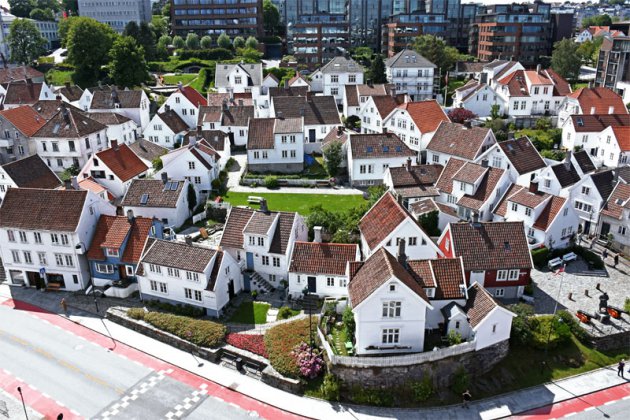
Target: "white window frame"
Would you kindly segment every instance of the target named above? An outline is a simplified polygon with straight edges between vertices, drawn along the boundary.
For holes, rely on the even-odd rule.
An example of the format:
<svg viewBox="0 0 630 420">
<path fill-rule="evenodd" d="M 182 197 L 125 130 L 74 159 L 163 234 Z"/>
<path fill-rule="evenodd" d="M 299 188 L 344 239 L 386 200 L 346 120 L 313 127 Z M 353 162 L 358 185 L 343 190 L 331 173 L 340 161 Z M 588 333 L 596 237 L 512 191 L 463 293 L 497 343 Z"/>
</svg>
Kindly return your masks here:
<svg viewBox="0 0 630 420">
<path fill-rule="evenodd" d="M 382 303 L 382 318 L 400 318 L 401 314 L 402 302 L 400 301 L 386 301 Z"/>
<path fill-rule="evenodd" d="M 106 264 L 96 263 L 95 265 L 95 269 L 97 273 L 106 274 L 113 274 L 114 270 L 114 268 L 113 264 Z"/>
</svg>

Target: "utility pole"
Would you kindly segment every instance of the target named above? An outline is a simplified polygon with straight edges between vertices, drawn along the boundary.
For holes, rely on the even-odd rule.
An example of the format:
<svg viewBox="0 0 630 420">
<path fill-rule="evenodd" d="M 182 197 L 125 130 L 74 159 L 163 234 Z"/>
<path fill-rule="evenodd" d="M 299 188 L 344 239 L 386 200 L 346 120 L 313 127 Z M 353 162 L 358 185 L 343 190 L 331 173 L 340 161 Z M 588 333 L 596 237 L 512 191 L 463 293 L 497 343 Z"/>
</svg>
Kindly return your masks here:
<svg viewBox="0 0 630 420">
<path fill-rule="evenodd" d="M 18 385 L 17 390 L 20 395 L 26 420 L 28 420 L 28 416 L 24 400 L 21 387 L 19 386 Z"/>
</svg>

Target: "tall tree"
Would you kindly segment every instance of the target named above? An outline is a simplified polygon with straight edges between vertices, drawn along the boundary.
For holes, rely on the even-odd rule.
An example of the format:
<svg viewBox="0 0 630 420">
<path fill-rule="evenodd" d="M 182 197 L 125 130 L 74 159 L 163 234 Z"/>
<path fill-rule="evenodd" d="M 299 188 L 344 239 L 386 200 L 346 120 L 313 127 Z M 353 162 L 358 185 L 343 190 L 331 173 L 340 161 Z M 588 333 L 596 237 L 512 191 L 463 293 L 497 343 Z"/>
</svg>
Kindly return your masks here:
<svg viewBox="0 0 630 420">
<path fill-rule="evenodd" d="M 65 48 L 66 46 L 67 38 L 70 28 L 78 21 L 79 17 L 74 16 L 63 19 L 61 19 L 58 24 L 58 34 L 60 41 L 61 47 Z"/>
<path fill-rule="evenodd" d="M 78 0 L 62 0 L 61 4 L 62 8 L 62 10 L 66 12 L 69 16 L 78 16 Z"/>
<path fill-rule="evenodd" d="M 132 20 L 127 23 L 122 33 L 122 36 L 128 36 L 132 37 L 137 40 L 140 32 L 140 29 L 138 24 L 136 21 Z"/>
<path fill-rule="evenodd" d="M 210 49 L 212 46 L 212 39 L 210 36 L 206 35 L 202 37 L 200 41 L 200 45 L 202 49 Z"/>
<path fill-rule="evenodd" d="M 46 41 L 41 35 L 37 27 L 32 21 L 24 19 L 15 19 L 12 23 L 9 30 L 8 40 L 11 58 L 11 61 L 22 64 L 30 64 L 43 53 L 45 49 Z"/>
<path fill-rule="evenodd" d="M 557 42 L 554 45 L 551 61 L 551 65 L 552 69 L 565 79 L 576 80 L 579 74 L 581 63 L 581 57 L 578 51 L 579 44 L 575 43 L 572 39 L 567 38 Z"/>
<path fill-rule="evenodd" d="M 370 76 L 374 84 L 375 83 L 386 83 L 387 81 L 385 64 L 382 56 L 383 55 L 377 54 L 371 64 L 370 71 Z"/>
<path fill-rule="evenodd" d="M 443 40 L 433 35 L 422 35 L 415 38 L 413 49 L 438 67 L 443 75 L 453 67 L 459 56 L 459 53 L 456 48 L 448 46 Z"/>
<path fill-rule="evenodd" d="M 264 0 L 263 5 L 263 23 L 265 31 L 268 35 L 274 35 L 276 30 L 280 23 L 280 14 L 277 7 L 269 0 Z"/>
<path fill-rule="evenodd" d="M 173 37 L 172 42 L 174 47 L 178 49 L 181 49 L 185 47 L 185 42 L 183 38 L 181 36 L 177 35 Z"/>
<path fill-rule="evenodd" d="M 599 57 L 599 53 L 604 37 L 597 37 L 592 40 L 586 41 L 580 44 L 577 51 L 584 63 L 592 66 L 596 66 Z"/>
<path fill-rule="evenodd" d="M 30 14 L 31 10 L 37 7 L 37 2 L 34 0 L 8 0 L 10 8 L 10 12 L 17 17 L 28 18 Z"/>
<path fill-rule="evenodd" d="M 47 9 L 52 11 L 53 12 L 58 12 L 60 9 L 60 4 L 58 0 L 36 0 L 36 8 L 39 8 L 45 10 Z"/>
<path fill-rule="evenodd" d="M 452 122 L 461 124 L 478 116 L 475 113 L 467 109 L 463 108 L 453 108 L 447 114 L 449 118 Z"/>
<path fill-rule="evenodd" d="M 164 35 L 160 37 L 158 41 L 158 46 L 162 46 L 167 47 L 167 46 L 172 44 L 173 40 L 173 38 L 168 35 Z"/>
<path fill-rule="evenodd" d="M 197 34 L 193 33 L 189 33 L 187 36 L 186 41 L 186 48 L 192 50 L 196 50 L 200 48 L 200 42 L 199 37 Z"/>
<path fill-rule="evenodd" d="M 606 14 L 602 15 L 598 15 L 592 16 L 587 17 L 582 20 L 582 28 L 587 28 L 591 26 L 609 26 L 612 24 L 612 20 L 610 16 Z"/>
<path fill-rule="evenodd" d="M 34 20 L 43 21 L 54 21 L 55 17 L 53 11 L 50 9 L 45 9 L 35 8 L 30 11 L 29 17 Z"/>
<path fill-rule="evenodd" d="M 117 37 L 109 53 L 110 62 L 109 65 L 109 75 L 117 86 L 133 88 L 140 85 L 147 80 L 148 74 L 143 47 L 138 44 L 135 39 L 129 36 Z"/>
<path fill-rule="evenodd" d="M 222 33 L 219 37 L 218 36 L 217 43 L 220 48 L 228 49 L 232 49 L 232 42 L 229 37 L 226 33 Z"/>
<path fill-rule="evenodd" d="M 156 39 L 153 31 L 150 26 L 147 22 L 141 22 L 139 29 L 139 34 L 136 40 L 139 45 L 143 47 L 147 61 L 153 60 L 155 56 L 156 46 Z"/>
<path fill-rule="evenodd" d="M 80 84 L 85 86 L 93 84 L 100 78 L 102 66 L 106 64 L 109 60 L 109 52 L 117 35 L 109 26 L 90 18 L 80 17 L 71 26 L 68 33 L 66 44 L 68 51 L 68 62 L 74 65 L 76 69 L 75 75 L 76 81 Z"/>
<path fill-rule="evenodd" d="M 238 36 L 234 38 L 233 43 L 234 48 L 237 49 L 244 48 L 245 46 L 245 40 L 242 36 Z"/>
<path fill-rule="evenodd" d="M 246 48 L 257 50 L 258 48 L 259 43 L 258 42 L 253 36 L 249 36 L 246 41 L 245 44 Z"/>
<path fill-rule="evenodd" d="M 325 165 L 328 173 L 331 177 L 335 177 L 337 174 L 343 158 L 342 146 L 341 142 L 337 141 L 332 141 L 324 147 L 322 151 L 325 159 Z"/>
</svg>

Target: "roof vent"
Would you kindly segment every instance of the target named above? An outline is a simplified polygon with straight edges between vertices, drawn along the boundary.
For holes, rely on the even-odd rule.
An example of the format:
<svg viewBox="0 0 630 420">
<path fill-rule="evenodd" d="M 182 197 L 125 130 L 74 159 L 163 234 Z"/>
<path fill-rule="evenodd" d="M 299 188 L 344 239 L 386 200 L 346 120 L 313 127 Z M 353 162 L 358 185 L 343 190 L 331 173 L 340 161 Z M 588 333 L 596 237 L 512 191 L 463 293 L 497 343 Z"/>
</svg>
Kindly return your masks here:
<svg viewBox="0 0 630 420">
<path fill-rule="evenodd" d="M 507 241 L 505 241 L 504 244 L 504 250 L 509 251 L 511 251 L 511 247 L 509 242 Z"/>
<path fill-rule="evenodd" d="M 373 147 L 371 146 L 367 146 L 366 150 L 368 154 L 369 153 L 372 153 L 373 151 Z"/>
</svg>

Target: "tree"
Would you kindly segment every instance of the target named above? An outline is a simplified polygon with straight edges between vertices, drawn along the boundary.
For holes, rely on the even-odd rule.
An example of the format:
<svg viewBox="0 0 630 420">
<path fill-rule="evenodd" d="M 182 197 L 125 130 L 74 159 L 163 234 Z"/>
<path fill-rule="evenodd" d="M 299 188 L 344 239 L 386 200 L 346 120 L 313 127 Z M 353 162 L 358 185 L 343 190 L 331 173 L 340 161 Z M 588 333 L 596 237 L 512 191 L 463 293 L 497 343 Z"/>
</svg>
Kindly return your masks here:
<svg viewBox="0 0 630 420">
<path fill-rule="evenodd" d="M 226 33 L 223 33 L 218 37 L 217 42 L 219 48 L 230 49 L 232 48 L 232 42 L 229 37 Z"/>
<path fill-rule="evenodd" d="M 212 39 L 210 36 L 206 35 L 207 36 L 203 36 L 200 41 L 200 45 L 202 49 L 210 49 L 212 46 Z"/>
<path fill-rule="evenodd" d="M 75 23 L 79 21 L 79 17 L 74 16 L 69 18 L 61 19 L 58 24 L 58 34 L 60 41 L 60 45 L 64 48 L 66 47 L 67 37 L 70 29 Z"/>
<path fill-rule="evenodd" d="M 109 26 L 90 18 L 80 17 L 76 22 L 72 24 L 68 33 L 66 43 L 68 51 L 67 61 L 76 67 L 75 78 L 77 82 L 85 86 L 94 84 L 100 78 L 102 66 L 108 63 L 109 59 L 109 52 L 117 35 Z"/>
<path fill-rule="evenodd" d="M 53 12 L 51 9 L 45 9 L 35 8 L 30 11 L 29 17 L 34 20 L 43 21 L 54 21 L 55 19 Z"/>
<path fill-rule="evenodd" d="M 177 35 L 173 37 L 172 42 L 174 47 L 178 49 L 184 48 L 185 44 L 185 43 L 184 39 L 180 36 L 177 36 Z"/>
<path fill-rule="evenodd" d="M 554 45 L 551 61 L 551 65 L 552 69 L 565 79 L 576 80 L 578 77 L 581 65 L 581 57 L 577 50 L 578 50 L 579 45 L 572 40 L 567 38 L 557 42 Z"/>
<path fill-rule="evenodd" d="M 77 16 L 78 16 L 78 0 L 62 0 L 61 5 L 61 10 L 62 10 L 68 13 L 68 15 Z"/>
<path fill-rule="evenodd" d="M 610 16 L 606 14 L 602 15 L 598 15 L 592 16 L 587 17 L 582 20 L 582 27 L 583 29 L 587 28 L 591 26 L 609 26 L 612 24 L 612 20 Z"/>
<path fill-rule="evenodd" d="M 151 23 L 149 25 L 154 35 L 154 39 L 158 39 L 162 36 L 168 34 L 168 23 L 167 18 L 160 16 L 153 16 Z"/>
<path fill-rule="evenodd" d="M 171 2 L 169 1 L 167 1 L 162 10 L 162 15 L 165 17 L 170 18 L 171 14 Z"/>
<path fill-rule="evenodd" d="M 133 20 L 128 22 L 123 31 L 122 36 L 129 36 L 137 40 L 140 32 L 139 24 L 135 21 Z"/>
<path fill-rule="evenodd" d="M 186 38 L 186 48 L 191 50 L 195 50 L 199 49 L 200 45 L 199 37 L 197 34 L 193 33 L 189 33 Z"/>
<path fill-rule="evenodd" d="M 374 59 L 371 64 L 370 71 L 370 75 L 373 83 L 387 83 L 386 70 L 382 55 L 378 54 Z"/>
<path fill-rule="evenodd" d="M 10 26 L 8 38 L 11 60 L 18 63 L 27 65 L 32 63 L 36 59 L 45 51 L 46 40 L 41 35 L 37 27 L 32 21 L 24 19 L 15 19 Z"/>
<path fill-rule="evenodd" d="M 249 36 L 251 37 L 248 37 L 245 43 L 246 48 L 257 50 L 259 45 L 258 41 L 253 36 Z"/>
<path fill-rule="evenodd" d="M 500 105 L 498 104 L 493 104 L 491 107 L 490 116 L 492 120 L 499 119 L 501 115 L 500 114 Z"/>
<path fill-rule="evenodd" d="M 25 18 L 29 17 L 31 10 L 37 7 L 37 2 L 34 0 L 8 0 L 10 7 L 10 12 L 17 17 Z"/>
<path fill-rule="evenodd" d="M 592 66 L 596 66 L 599 57 L 599 53 L 604 37 L 598 37 L 591 40 L 585 41 L 579 45 L 577 51 L 580 56 L 582 61 L 587 64 Z"/>
<path fill-rule="evenodd" d="M 192 184 L 189 183 L 188 186 L 187 195 L 188 207 L 191 214 L 191 216 L 193 212 L 197 205 L 197 197 L 195 189 Z"/>
<path fill-rule="evenodd" d="M 242 36 L 238 36 L 234 38 L 233 43 L 234 48 L 237 49 L 244 48 L 245 46 L 245 40 Z"/>
<path fill-rule="evenodd" d="M 431 236 L 439 236 L 441 232 L 438 226 L 439 224 L 439 213 L 437 210 L 424 214 L 420 215 L 418 218 L 418 222 L 425 231 Z"/>
<path fill-rule="evenodd" d="M 173 38 L 168 35 L 164 35 L 160 37 L 158 41 L 158 46 L 162 46 L 166 47 L 172 44 L 173 40 Z"/>
<path fill-rule="evenodd" d="M 265 31 L 268 35 L 274 35 L 276 30 L 280 23 L 280 14 L 277 7 L 269 0 L 264 0 L 263 5 L 263 23 Z"/>
<path fill-rule="evenodd" d="M 44 10 L 49 10 L 54 13 L 54 12 L 58 12 L 60 9 L 60 5 L 58 0 L 36 0 L 36 8 L 38 8 Z"/>
<path fill-rule="evenodd" d="M 110 59 L 109 70 L 109 75 L 117 86 L 133 88 L 140 85 L 147 80 L 148 76 L 147 67 L 142 46 L 138 45 L 135 39 L 129 36 L 118 37 L 113 44 L 109 54 Z"/>
<path fill-rule="evenodd" d="M 461 124 L 467 121 L 477 117 L 477 115 L 471 111 L 464 108 L 452 108 L 448 113 L 449 118 L 452 122 Z"/>
<path fill-rule="evenodd" d="M 139 29 L 139 34 L 136 40 L 140 46 L 142 46 L 144 50 L 146 60 L 149 61 L 154 59 L 156 51 L 156 40 L 155 35 L 149 24 L 146 22 L 141 22 Z"/>
<path fill-rule="evenodd" d="M 337 141 L 333 141 L 328 144 L 322 150 L 325 162 L 326 169 L 331 177 L 336 176 L 343 158 L 342 150 L 342 146 L 341 142 Z"/>
<path fill-rule="evenodd" d="M 448 46 L 443 40 L 433 35 L 422 35 L 415 38 L 413 49 L 416 51 L 439 68 L 442 74 L 444 74 L 452 68 L 459 57 L 459 53 L 456 48 Z"/>
</svg>

